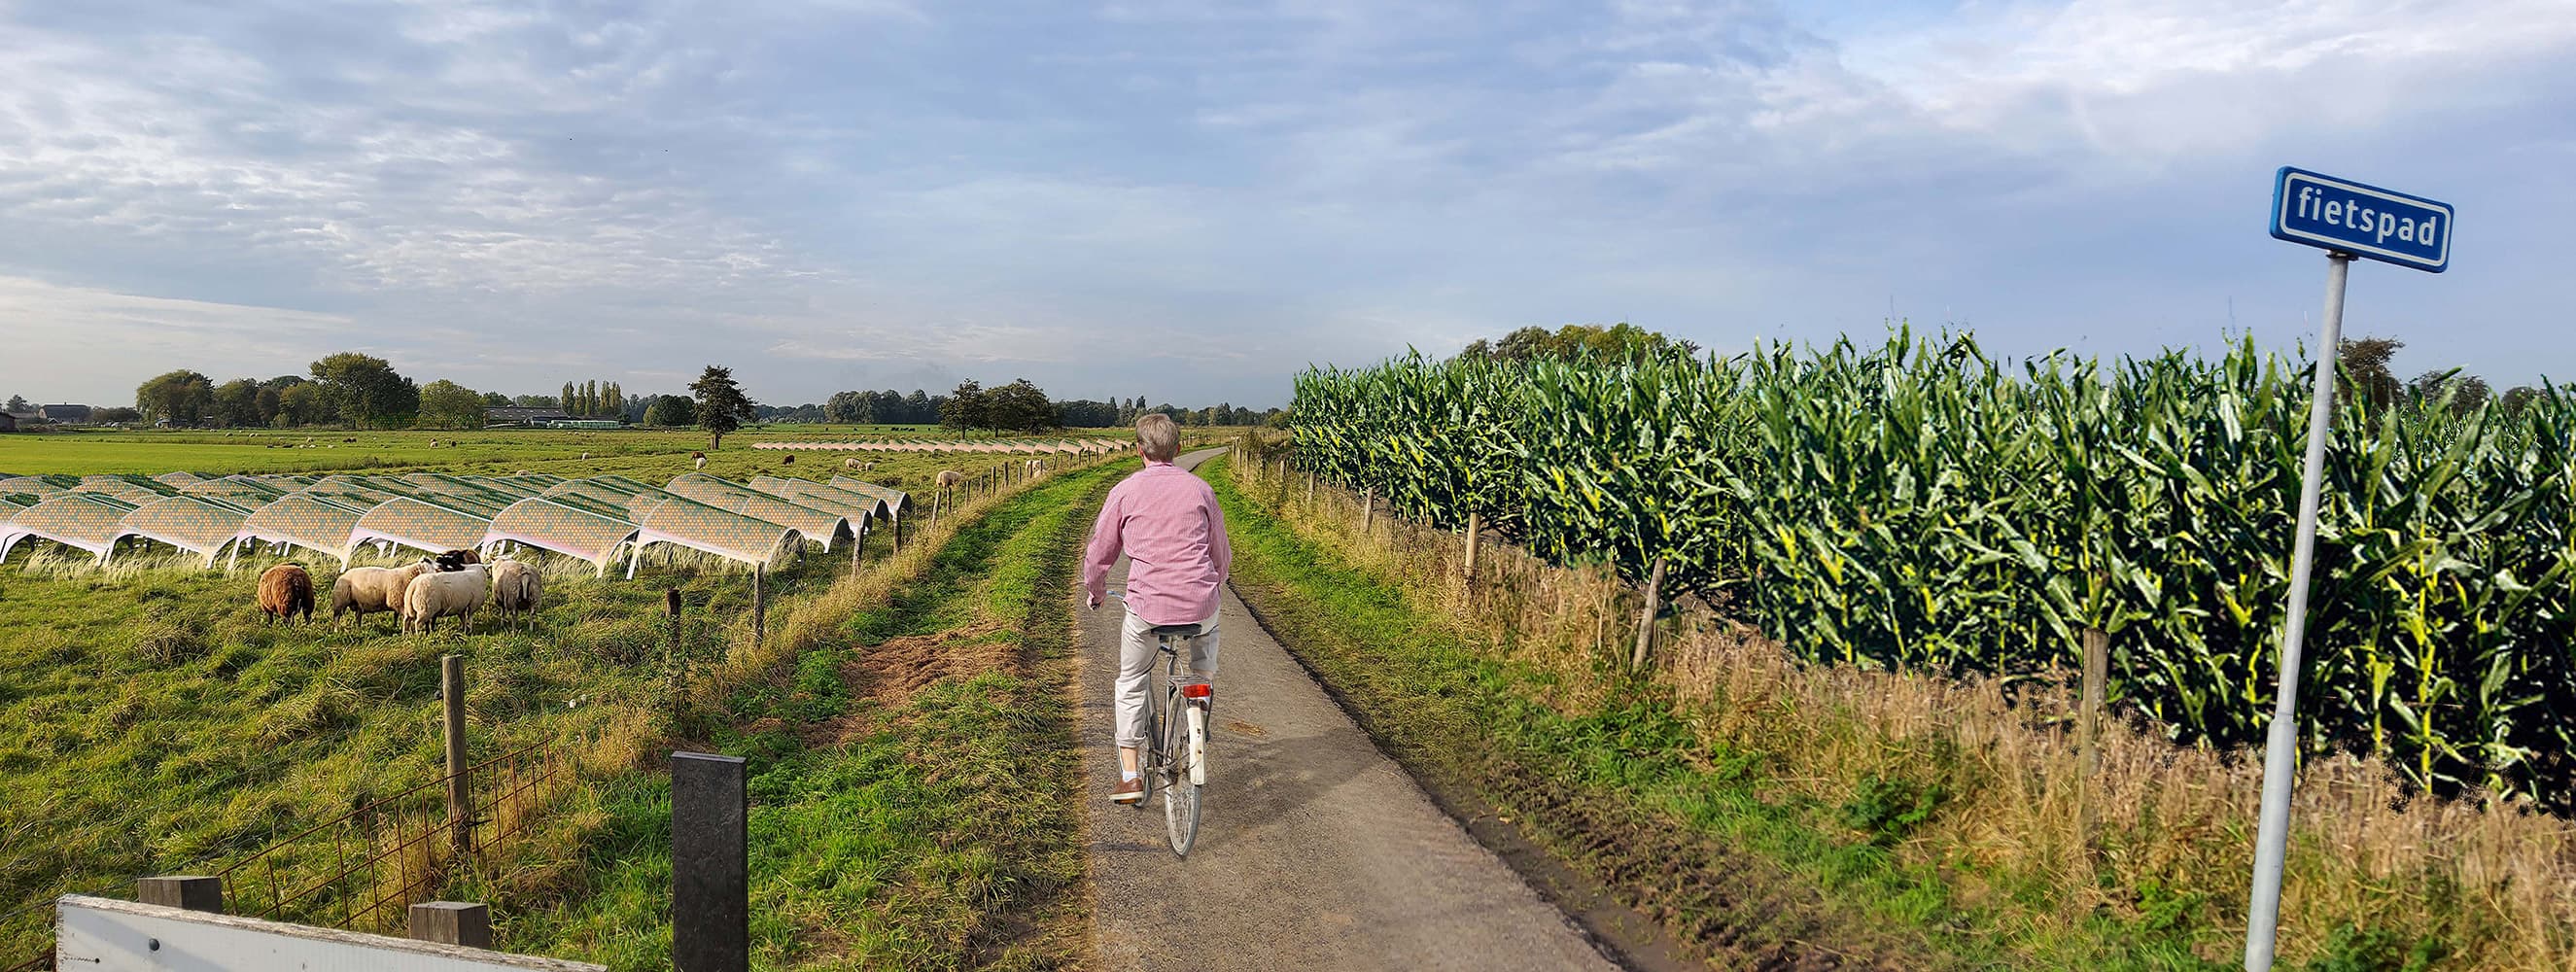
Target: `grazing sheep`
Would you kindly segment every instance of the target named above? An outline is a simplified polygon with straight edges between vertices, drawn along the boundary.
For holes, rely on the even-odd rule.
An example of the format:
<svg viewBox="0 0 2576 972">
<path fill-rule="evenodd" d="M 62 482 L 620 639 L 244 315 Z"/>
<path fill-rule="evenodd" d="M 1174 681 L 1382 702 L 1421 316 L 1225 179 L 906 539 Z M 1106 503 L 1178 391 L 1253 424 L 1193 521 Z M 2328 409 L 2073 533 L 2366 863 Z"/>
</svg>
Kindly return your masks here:
<svg viewBox="0 0 2576 972">
<path fill-rule="evenodd" d="M 403 599 L 409 583 L 420 575 L 433 571 L 435 564 L 426 559 L 413 564 L 398 568 L 364 567 L 348 569 L 337 576 L 332 591 L 333 619 L 336 624 L 344 612 L 354 611 L 361 622 L 368 613 L 393 612 L 399 615 L 403 607 Z"/>
<path fill-rule="evenodd" d="M 288 563 L 274 566 L 260 574 L 257 586 L 257 603 L 262 612 L 264 627 L 282 620 L 291 624 L 299 611 L 306 622 L 310 623 L 315 604 L 312 578 L 300 564 Z"/>
<path fill-rule="evenodd" d="M 515 472 L 514 476 L 524 477 L 532 475 L 531 471 L 523 469 Z"/>
<path fill-rule="evenodd" d="M 796 456 L 792 453 L 787 453 L 781 460 L 781 465 L 792 465 L 795 461 Z"/>
<path fill-rule="evenodd" d="M 435 557 L 436 569 L 442 572 L 454 572 L 466 566 L 483 562 L 477 551 L 470 549 L 455 549 L 439 554 Z"/>
<path fill-rule="evenodd" d="M 471 634 L 472 615 L 489 600 L 491 593 L 491 570 L 478 563 L 453 572 L 430 572 L 414 578 L 406 590 L 400 615 L 403 633 L 433 632 L 437 618 L 454 615 L 463 618 L 466 633 Z"/>
<path fill-rule="evenodd" d="M 862 470 L 862 464 L 858 459 L 852 458 L 846 458 L 844 461 L 845 470 L 852 471 L 858 471 Z"/>
<path fill-rule="evenodd" d="M 943 470 L 937 474 L 935 478 L 937 486 L 943 490 L 951 489 L 963 482 L 966 478 L 964 473 L 953 470 Z"/>
<path fill-rule="evenodd" d="M 1044 468 L 1044 461 L 1040 459 L 1032 459 L 1026 460 L 1025 469 L 1030 478 L 1035 478 L 1043 474 Z"/>
<path fill-rule="evenodd" d="M 702 470 L 706 465 L 708 460 L 703 452 L 693 452 L 693 458 L 694 468 Z"/>
<path fill-rule="evenodd" d="M 522 618 L 531 615 L 539 608 L 542 596 L 542 577 L 532 565 L 505 557 L 495 561 L 492 566 L 495 583 L 495 607 L 511 618 L 511 625 L 515 630 Z"/>
</svg>

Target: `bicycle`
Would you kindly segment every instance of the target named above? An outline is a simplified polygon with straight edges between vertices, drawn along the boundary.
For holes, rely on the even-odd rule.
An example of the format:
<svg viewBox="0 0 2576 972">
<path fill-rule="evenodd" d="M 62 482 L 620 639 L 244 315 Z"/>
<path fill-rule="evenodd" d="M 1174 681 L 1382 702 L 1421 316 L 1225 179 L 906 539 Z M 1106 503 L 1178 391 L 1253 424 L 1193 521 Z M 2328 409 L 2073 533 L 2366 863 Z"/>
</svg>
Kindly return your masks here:
<svg viewBox="0 0 2576 972">
<path fill-rule="evenodd" d="M 1187 678 L 1180 669 L 1181 647 L 1205 632 L 1200 624 L 1157 625 L 1151 629 L 1165 663 L 1166 699 L 1161 711 L 1149 705 L 1145 713 L 1146 748 L 1140 755 L 1140 769 L 1145 788 L 1138 807 L 1152 800 L 1158 789 L 1162 792 L 1169 841 L 1177 856 L 1185 858 L 1193 846 L 1200 821 L 1208 766 L 1208 719 L 1212 704 L 1212 683 Z M 1109 596 L 1124 603 L 1123 591 L 1112 591 Z"/>
</svg>

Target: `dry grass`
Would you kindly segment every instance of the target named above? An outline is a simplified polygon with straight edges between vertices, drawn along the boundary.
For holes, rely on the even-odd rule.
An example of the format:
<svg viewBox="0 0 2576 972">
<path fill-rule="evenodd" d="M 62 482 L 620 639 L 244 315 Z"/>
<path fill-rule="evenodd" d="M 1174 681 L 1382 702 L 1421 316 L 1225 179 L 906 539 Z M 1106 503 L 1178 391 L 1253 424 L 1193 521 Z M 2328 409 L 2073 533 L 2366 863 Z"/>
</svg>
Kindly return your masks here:
<svg viewBox="0 0 2576 972">
<path fill-rule="evenodd" d="M 2180 900 L 2204 929 L 2201 952 L 2218 960 L 2240 951 L 2260 772 L 2260 755 L 2174 745 L 2144 722 L 2106 719 L 2089 796 L 2072 727 L 2075 697 L 2066 680 L 2016 684 L 1805 664 L 1714 606 L 1692 598 L 1663 621 L 1648 668 L 1708 743 L 1774 755 L 1773 782 L 1829 806 L 1842 805 L 1871 776 L 1937 773 L 1951 794 L 1938 816 L 1895 849 L 1909 859 L 1940 866 L 1965 901 L 2048 901 L 2029 910 L 2028 923 L 2071 928 L 2100 913 L 2135 919 Z M 2454 968 L 2533 970 L 2576 969 L 2576 826 L 2511 804 L 2413 799 L 2378 761 L 2336 755 L 2305 760 L 2297 784 L 2281 926 L 2283 956 L 2317 955 L 2338 926 L 2381 929 L 2450 943 Z M 1643 597 L 1601 570 L 1558 568 L 1487 538 L 1472 585 L 1466 577 L 1464 536 L 1397 521 L 1381 508 L 1364 536 L 1359 498 L 1250 459 L 1230 464 L 1240 488 L 1355 567 L 1388 578 L 1490 656 L 1533 665 L 1556 676 L 1548 704 L 1573 713 L 1615 687 L 1601 665 L 1625 664 Z M 2093 833 L 2079 833 L 2080 806 L 2091 809 Z"/>
</svg>

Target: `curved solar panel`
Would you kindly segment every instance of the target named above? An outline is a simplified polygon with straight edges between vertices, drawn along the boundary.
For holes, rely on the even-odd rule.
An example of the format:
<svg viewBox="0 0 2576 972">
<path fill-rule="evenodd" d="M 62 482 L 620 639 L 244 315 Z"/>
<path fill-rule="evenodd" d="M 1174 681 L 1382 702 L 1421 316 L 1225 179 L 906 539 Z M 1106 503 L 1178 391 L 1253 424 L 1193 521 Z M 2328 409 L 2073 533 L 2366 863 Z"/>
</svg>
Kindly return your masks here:
<svg viewBox="0 0 2576 972">
<path fill-rule="evenodd" d="M 886 503 L 896 519 L 912 505 L 908 494 L 902 491 L 842 476 L 834 476 L 829 485 L 835 488 L 875 497 Z"/>
<path fill-rule="evenodd" d="M 179 493 L 177 488 L 145 477 L 126 475 L 93 475 L 82 479 L 74 489 L 78 491 L 112 496 L 138 504 L 153 499 Z"/>
<path fill-rule="evenodd" d="M 543 498 L 529 498 L 502 510 L 489 524 L 481 545 L 509 541 L 572 556 L 592 562 L 603 575 L 625 545 L 636 538 L 639 527 L 620 516 L 605 515 L 597 510 Z"/>
<path fill-rule="evenodd" d="M 117 536 L 137 536 L 173 546 L 201 556 L 207 566 L 211 565 L 224 546 L 234 540 L 253 511 L 251 507 L 217 498 L 195 495 L 180 495 L 146 502 L 121 518 Z"/>
<path fill-rule="evenodd" d="M 369 509 L 351 529 L 342 556 L 344 561 L 362 542 L 379 541 L 436 554 L 450 550 L 480 548 L 486 540 L 493 519 L 449 506 L 411 498 L 394 498 Z"/>
<path fill-rule="evenodd" d="M 810 506 L 753 489 L 745 485 L 698 473 L 691 473 L 672 479 L 669 492 L 721 509 L 792 528 L 809 540 L 818 540 L 826 551 L 841 537 L 856 537 L 861 527 L 851 522 L 851 515 Z"/>
<path fill-rule="evenodd" d="M 91 552 L 103 565 L 117 538 L 119 521 L 137 506 L 114 497 L 96 493 L 66 492 L 46 499 L 12 514 L 0 528 L 0 561 L 5 561 L 10 550 L 25 539 L 42 539 Z"/>
<path fill-rule="evenodd" d="M 236 535 L 241 542 L 261 541 L 299 546 L 336 559 L 345 565 L 351 548 L 351 535 L 369 507 L 376 504 L 353 505 L 347 498 L 307 493 L 297 493 L 280 498 L 254 511 Z"/>
<path fill-rule="evenodd" d="M 764 565 L 774 562 L 803 539 L 796 529 L 668 494 L 636 496 L 628 509 L 640 529 L 638 546 L 665 542 L 716 555 L 748 565 Z"/>
<path fill-rule="evenodd" d="M 810 480 L 765 476 L 759 476 L 750 481 L 750 486 L 759 491 L 807 505 L 859 518 L 887 518 L 891 510 L 887 501 L 880 497 Z"/>
</svg>

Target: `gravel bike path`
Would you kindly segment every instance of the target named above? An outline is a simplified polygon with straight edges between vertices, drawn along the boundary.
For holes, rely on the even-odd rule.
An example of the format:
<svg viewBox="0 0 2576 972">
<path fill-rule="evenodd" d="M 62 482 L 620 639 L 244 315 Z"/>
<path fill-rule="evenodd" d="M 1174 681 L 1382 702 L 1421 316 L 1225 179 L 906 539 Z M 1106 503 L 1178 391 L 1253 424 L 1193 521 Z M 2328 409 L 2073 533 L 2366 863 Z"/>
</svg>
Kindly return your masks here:
<svg viewBox="0 0 2576 972">
<path fill-rule="evenodd" d="M 1210 778 L 1200 834 L 1188 860 L 1174 857 L 1166 838 L 1160 795 L 1140 809 L 1112 804 L 1106 798 L 1116 782 L 1112 703 L 1122 608 L 1115 602 L 1081 614 L 1080 710 L 1094 922 L 1100 969 L 1249 970 L 1271 969 L 1616 970 L 1578 928 L 1440 810 L 1402 769 L 1386 757 L 1227 590 L 1220 612 L 1220 665 L 1211 730 Z M 1223 451 L 1206 450 L 1181 457 L 1185 469 Z M 1112 587 L 1124 586 L 1124 560 L 1112 574 Z"/>
</svg>

